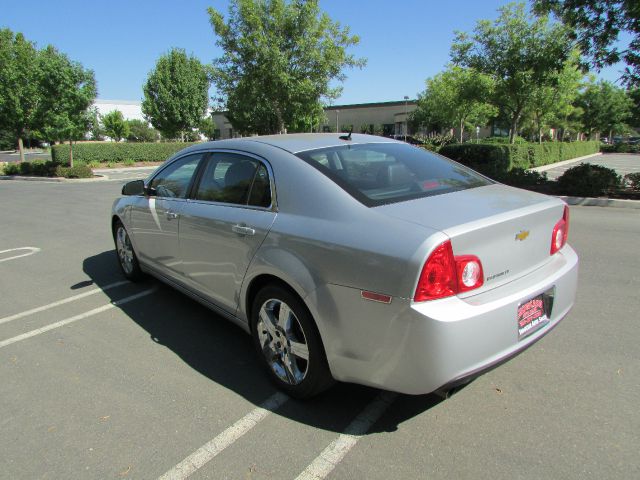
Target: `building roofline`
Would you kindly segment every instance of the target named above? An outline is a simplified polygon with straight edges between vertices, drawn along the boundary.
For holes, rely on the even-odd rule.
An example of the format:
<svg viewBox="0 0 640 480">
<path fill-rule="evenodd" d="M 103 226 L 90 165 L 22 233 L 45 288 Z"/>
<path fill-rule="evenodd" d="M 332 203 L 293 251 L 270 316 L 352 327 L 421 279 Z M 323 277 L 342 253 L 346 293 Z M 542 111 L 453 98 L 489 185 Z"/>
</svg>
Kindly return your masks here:
<svg viewBox="0 0 640 480">
<path fill-rule="evenodd" d="M 373 107 L 396 106 L 405 106 L 405 100 L 400 101 L 376 102 L 370 103 L 350 104 L 327 106 L 324 107 L 324 110 L 351 109 L 356 108 L 369 108 Z M 406 105 L 413 105 L 417 104 L 417 100 L 412 100 L 410 99 L 406 101 Z"/>
<path fill-rule="evenodd" d="M 322 107 L 325 111 L 329 110 L 333 111 L 341 109 L 351 109 L 364 108 L 381 107 L 404 106 L 406 101 L 402 100 L 400 101 L 376 102 L 369 103 L 353 104 L 348 104 L 328 106 Z M 225 115 L 228 113 L 228 109 L 223 111 L 215 111 L 211 112 L 211 115 L 220 114 Z M 406 103 L 408 105 L 417 105 L 417 100 L 407 100 Z"/>
</svg>

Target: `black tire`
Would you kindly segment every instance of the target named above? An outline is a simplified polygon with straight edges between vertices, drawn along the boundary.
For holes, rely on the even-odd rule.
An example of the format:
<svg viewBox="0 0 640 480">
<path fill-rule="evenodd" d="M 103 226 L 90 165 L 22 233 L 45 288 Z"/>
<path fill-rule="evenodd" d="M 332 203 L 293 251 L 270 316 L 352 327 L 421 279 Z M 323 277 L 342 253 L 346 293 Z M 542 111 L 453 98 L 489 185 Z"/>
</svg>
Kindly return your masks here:
<svg viewBox="0 0 640 480">
<path fill-rule="evenodd" d="M 143 279 L 144 275 L 139 265 L 138 259 L 126 229 L 120 220 L 117 220 L 114 225 L 113 230 L 114 241 L 116 249 L 116 254 L 118 259 L 118 263 L 123 274 L 127 279 L 135 282 Z"/>
<path fill-rule="evenodd" d="M 299 297 L 290 291 L 277 285 L 268 285 L 258 292 L 252 303 L 251 318 L 251 330 L 254 345 L 262 363 L 277 387 L 293 397 L 302 399 L 314 396 L 330 387 L 334 382 L 330 372 L 318 330 L 310 313 Z"/>
</svg>

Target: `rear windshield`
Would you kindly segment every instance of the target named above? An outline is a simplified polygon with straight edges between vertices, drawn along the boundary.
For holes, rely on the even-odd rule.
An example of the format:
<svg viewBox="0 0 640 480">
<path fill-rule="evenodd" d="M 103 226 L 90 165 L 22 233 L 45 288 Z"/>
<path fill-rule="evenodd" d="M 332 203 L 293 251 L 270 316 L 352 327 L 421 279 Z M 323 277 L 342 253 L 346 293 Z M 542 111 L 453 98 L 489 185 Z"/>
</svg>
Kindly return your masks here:
<svg viewBox="0 0 640 480">
<path fill-rule="evenodd" d="M 296 155 L 321 171 L 357 199 L 367 206 L 375 206 L 418 198 L 437 195 L 491 184 L 490 180 L 459 164 L 425 150 L 402 143 L 381 143 L 379 144 L 355 144 L 301 152 Z"/>
</svg>

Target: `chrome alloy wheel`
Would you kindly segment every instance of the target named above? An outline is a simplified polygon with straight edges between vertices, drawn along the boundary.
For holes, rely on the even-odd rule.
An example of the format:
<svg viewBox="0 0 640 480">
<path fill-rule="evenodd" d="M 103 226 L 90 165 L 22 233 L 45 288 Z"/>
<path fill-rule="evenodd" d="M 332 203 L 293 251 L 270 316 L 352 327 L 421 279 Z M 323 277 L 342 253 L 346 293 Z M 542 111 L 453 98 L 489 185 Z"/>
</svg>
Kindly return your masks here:
<svg viewBox="0 0 640 480">
<path fill-rule="evenodd" d="M 134 252 L 128 235 L 123 225 L 119 225 L 116 232 L 116 243 L 117 251 L 120 262 L 125 274 L 130 275 L 134 272 Z"/>
<path fill-rule="evenodd" d="M 309 363 L 309 349 L 305 335 L 299 320 L 289 306 L 280 299 L 268 299 L 260 308 L 258 321 L 256 326 L 261 349 L 270 367 L 277 377 L 285 383 L 291 385 L 299 385 L 307 375 Z"/>
</svg>

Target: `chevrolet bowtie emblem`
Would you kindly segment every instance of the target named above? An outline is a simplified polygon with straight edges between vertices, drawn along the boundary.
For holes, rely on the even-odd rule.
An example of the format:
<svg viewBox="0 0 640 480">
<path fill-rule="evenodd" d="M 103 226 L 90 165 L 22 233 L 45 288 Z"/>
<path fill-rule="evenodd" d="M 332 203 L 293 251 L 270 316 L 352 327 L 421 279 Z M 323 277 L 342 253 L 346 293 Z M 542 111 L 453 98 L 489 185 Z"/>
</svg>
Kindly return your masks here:
<svg viewBox="0 0 640 480">
<path fill-rule="evenodd" d="M 515 237 L 516 240 L 523 241 L 528 237 L 530 232 L 525 230 L 523 230 L 516 234 Z"/>
</svg>

